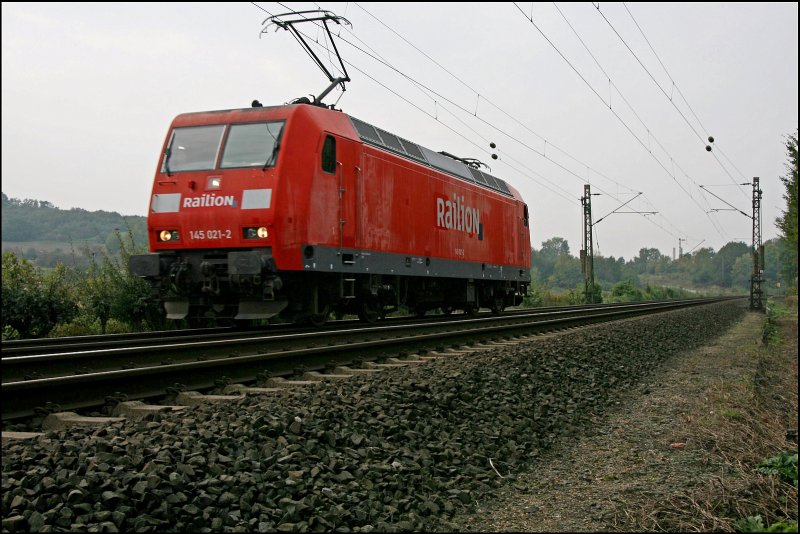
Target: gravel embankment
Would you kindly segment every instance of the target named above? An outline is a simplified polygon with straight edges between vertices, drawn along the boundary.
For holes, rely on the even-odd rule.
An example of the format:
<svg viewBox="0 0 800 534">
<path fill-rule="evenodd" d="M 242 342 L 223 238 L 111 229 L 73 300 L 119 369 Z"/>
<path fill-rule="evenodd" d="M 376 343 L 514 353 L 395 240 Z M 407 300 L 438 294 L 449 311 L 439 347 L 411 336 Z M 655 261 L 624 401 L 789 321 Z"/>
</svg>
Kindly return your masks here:
<svg viewBox="0 0 800 534">
<path fill-rule="evenodd" d="M 186 415 L 155 415 L 144 421 L 121 423 L 89 433 L 78 430 L 52 432 L 40 442 L 4 447 L 2 462 L 2 531 L 287 531 L 394 531 L 450 529 L 449 518 L 474 509 L 476 503 L 496 494 L 505 473 L 525 469 L 556 442 L 579 435 L 599 420 L 622 392 L 645 387 L 643 381 L 672 355 L 696 347 L 724 331 L 744 315 L 742 304 L 723 303 L 556 335 L 533 342 L 383 372 L 375 376 L 325 383 L 278 398 L 255 396 L 237 405 L 194 408 Z"/>
</svg>

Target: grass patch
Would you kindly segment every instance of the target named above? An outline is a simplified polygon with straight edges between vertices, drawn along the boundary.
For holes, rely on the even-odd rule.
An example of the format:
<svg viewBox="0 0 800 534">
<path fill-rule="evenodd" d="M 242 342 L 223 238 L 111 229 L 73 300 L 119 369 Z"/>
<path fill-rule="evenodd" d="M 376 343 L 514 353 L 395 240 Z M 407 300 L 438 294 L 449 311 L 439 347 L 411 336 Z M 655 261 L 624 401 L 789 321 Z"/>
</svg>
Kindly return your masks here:
<svg viewBox="0 0 800 534">
<path fill-rule="evenodd" d="M 746 416 L 740 411 L 735 409 L 724 409 L 721 413 L 721 415 L 727 418 L 738 419 L 742 419 Z"/>
<path fill-rule="evenodd" d="M 639 523 L 644 530 L 688 531 L 797 532 L 798 503 L 797 498 L 797 309 L 770 304 L 764 318 L 763 344 L 749 342 L 719 357 L 720 377 L 708 387 L 704 395 L 694 401 L 688 416 L 692 421 L 689 438 L 706 450 L 708 460 L 719 467 L 719 473 L 684 495 L 673 496 L 668 502 L 653 505 Z"/>
</svg>

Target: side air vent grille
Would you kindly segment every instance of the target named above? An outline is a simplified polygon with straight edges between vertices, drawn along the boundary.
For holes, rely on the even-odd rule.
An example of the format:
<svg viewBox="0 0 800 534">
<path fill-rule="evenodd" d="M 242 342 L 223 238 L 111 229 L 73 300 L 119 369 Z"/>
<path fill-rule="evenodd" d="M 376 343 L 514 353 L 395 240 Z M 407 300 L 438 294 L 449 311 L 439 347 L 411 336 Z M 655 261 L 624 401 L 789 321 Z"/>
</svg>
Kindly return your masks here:
<svg viewBox="0 0 800 534">
<path fill-rule="evenodd" d="M 379 147 L 388 151 L 417 161 L 457 177 L 463 180 L 498 192 L 511 197 L 510 189 L 504 181 L 480 170 L 466 165 L 460 161 L 423 147 L 384 130 L 373 126 L 349 115 L 350 119 L 362 141 L 368 144 Z"/>
</svg>

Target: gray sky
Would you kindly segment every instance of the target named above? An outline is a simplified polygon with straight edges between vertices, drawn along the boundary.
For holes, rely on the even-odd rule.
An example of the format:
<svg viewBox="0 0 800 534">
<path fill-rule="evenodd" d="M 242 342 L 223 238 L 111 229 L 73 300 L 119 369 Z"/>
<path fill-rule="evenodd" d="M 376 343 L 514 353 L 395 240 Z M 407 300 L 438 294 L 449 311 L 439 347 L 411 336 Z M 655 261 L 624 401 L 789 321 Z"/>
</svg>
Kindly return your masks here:
<svg viewBox="0 0 800 534">
<path fill-rule="evenodd" d="M 701 189 L 700 185 L 750 215 L 752 187 L 735 185 L 761 177 L 764 241 L 778 235 L 773 222 L 784 207 L 785 139 L 798 125 L 798 3 L 599 3 L 448 3 L 326 3 L 318 5 L 348 19 L 336 42 L 352 79 L 344 94 L 335 90 L 325 100 L 349 114 L 432 149 L 488 162 L 492 173 L 519 189 L 532 214 L 531 238 L 535 247 L 555 236 L 566 238 L 574 255 L 581 249 L 583 184 L 591 183 L 593 218 L 597 221 L 640 193 L 644 193 L 595 225 L 596 253 L 632 259 L 642 247 L 655 247 L 670 257 L 682 237 L 685 252 L 698 245 L 718 249 L 732 239 L 751 243 L 751 220 Z M 2 191 L 11 197 L 44 199 L 59 207 L 146 215 L 156 163 L 170 122 L 178 113 L 247 107 L 254 98 L 267 105 L 283 104 L 298 96 L 321 93 L 329 82 L 287 31 L 273 29 L 260 36 L 266 14 L 318 8 L 312 3 L 134 3 L 2 3 Z M 329 47 L 314 25 L 299 27 L 319 43 L 318 53 L 327 61 Z M 707 135 L 715 137 L 713 153 L 705 150 Z M 655 211 L 655 215 L 621 213 Z"/>
</svg>

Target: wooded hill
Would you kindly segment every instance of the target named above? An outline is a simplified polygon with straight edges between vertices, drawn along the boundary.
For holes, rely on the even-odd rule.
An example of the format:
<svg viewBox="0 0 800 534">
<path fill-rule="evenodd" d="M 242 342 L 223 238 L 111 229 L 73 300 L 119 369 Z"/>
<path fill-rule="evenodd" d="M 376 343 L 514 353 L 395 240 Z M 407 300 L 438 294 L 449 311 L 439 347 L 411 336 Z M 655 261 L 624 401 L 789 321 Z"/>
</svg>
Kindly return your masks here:
<svg viewBox="0 0 800 534">
<path fill-rule="evenodd" d="M 118 232 L 123 239 L 132 234 L 136 248 L 147 249 L 146 218 L 142 216 L 124 216 L 116 212 L 98 211 L 89 211 L 79 208 L 61 209 L 46 201 L 10 198 L 3 192 L 2 197 L 2 252 L 12 251 L 42 267 L 54 267 L 58 260 L 67 265 L 84 266 L 88 261 L 85 257 L 93 252 L 106 252 L 115 253 L 119 248 Z"/>
</svg>

